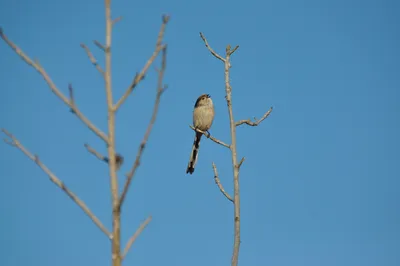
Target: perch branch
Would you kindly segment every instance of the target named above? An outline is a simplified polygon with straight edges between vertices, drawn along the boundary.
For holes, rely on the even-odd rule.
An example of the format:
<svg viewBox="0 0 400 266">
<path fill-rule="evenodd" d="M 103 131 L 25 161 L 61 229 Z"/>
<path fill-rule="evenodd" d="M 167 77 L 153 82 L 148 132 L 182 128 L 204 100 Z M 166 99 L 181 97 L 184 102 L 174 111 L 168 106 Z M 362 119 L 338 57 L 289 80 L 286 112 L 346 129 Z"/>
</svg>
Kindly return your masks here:
<svg viewBox="0 0 400 266">
<path fill-rule="evenodd" d="M 162 93 L 166 90 L 166 86 L 163 86 L 163 80 L 164 74 L 166 67 L 166 47 L 164 47 L 162 51 L 162 57 L 161 68 L 158 72 L 158 79 L 156 99 L 154 104 L 152 116 L 144 136 L 142 141 L 140 145 L 132 168 L 126 176 L 126 181 L 122 192 L 120 198 L 119 203 L 119 207 L 121 207 L 123 203 L 130 186 L 132 180 L 136 171 L 140 164 L 140 160 L 149 137 L 157 116 Z"/>
<path fill-rule="evenodd" d="M 208 138 L 212 140 L 214 142 L 223 146 L 227 148 L 230 148 L 230 145 L 227 144 L 211 136 L 208 132 L 204 131 L 203 131 L 199 129 L 194 128 L 191 124 L 190 127 L 193 130 L 203 134 L 204 135 Z"/>
<path fill-rule="evenodd" d="M 269 116 L 273 109 L 273 107 L 271 107 L 263 116 L 263 117 L 258 120 L 254 121 L 254 122 L 250 120 L 251 119 L 237 121 L 235 124 L 235 126 L 240 126 L 238 125 L 246 124 L 250 126 L 257 126 L 264 120 Z"/>
<path fill-rule="evenodd" d="M 131 237 L 126 245 L 122 255 L 121 258 L 122 259 L 124 259 L 129 251 L 131 247 L 136 240 L 142 232 L 150 222 L 152 219 L 152 217 L 150 215 L 140 226 L 136 231 L 132 237 Z"/>
<path fill-rule="evenodd" d="M 216 166 L 214 162 L 212 164 L 214 172 L 214 178 L 215 182 L 219 188 L 221 192 L 226 198 L 232 202 L 234 202 L 231 196 L 226 192 L 221 183 L 219 179 L 219 178 Z"/>
<path fill-rule="evenodd" d="M 206 47 L 207 47 L 207 48 L 211 53 L 214 56 L 220 60 L 224 62 L 225 62 L 225 59 L 214 51 L 208 43 L 208 42 L 204 35 L 200 31 L 200 36 L 204 42 Z"/>
<path fill-rule="evenodd" d="M 104 78 L 104 71 L 98 63 L 97 61 L 90 50 L 86 45 L 82 43 L 81 46 L 85 51 L 86 52 L 88 57 L 91 62 L 96 68 L 99 71 L 103 78 Z"/>
<path fill-rule="evenodd" d="M 135 88 L 144 78 L 149 68 L 152 64 L 157 56 L 158 56 L 159 52 L 166 48 L 166 45 L 162 45 L 162 41 L 163 39 L 166 26 L 169 20 L 169 16 L 164 15 L 163 18 L 163 22 L 157 38 L 156 46 L 155 50 L 150 58 L 146 63 L 141 72 L 136 74 L 133 80 L 126 90 L 124 94 L 123 95 L 113 107 L 116 112 L 126 100 L 131 93 Z"/>
<path fill-rule="evenodd" d="M 66 186 L 59 178 L 48 169 L 46 165 L 45 165 L 40 161 L 38 156 L 31 153 L 20 143 L 18 139 L 14 137 L 11 133 L 4 129 L 2 129 L 2 132 L 9 137 L 10 140 L 6 139 L 5 138 L 5 142 L 17 148 L 23 152 L 27 157 L 33 161 L 48 175 L 50 180 L 69 196 L 85 213 L 100 229 L 104 233 L 108 236 L 108 238 L 112 239 L 112 235 L 105 227 L 101 222 L 91 211 L 82 200 L 69 189 Z"/>
<path fill-rule="evenodd" d="M 61 99 L 66 105 L 70 107 L 73 113 L 93 132 L 108 144 L 108 138 L 106 134 L 99 129 L 87 118 L 84 115 L 78 108 L 75 104 L 74 101 L 69 99 L 59 90 L 42 66 L 36 61 L 31 60 L 23 51 L 10 40 L 8 38 L 0 27 L 0 36 L 15 52 L 17 54 L 29 65 L 38 71 L 45 80 L 48 85 L 53 93 Z"/>
</svg>

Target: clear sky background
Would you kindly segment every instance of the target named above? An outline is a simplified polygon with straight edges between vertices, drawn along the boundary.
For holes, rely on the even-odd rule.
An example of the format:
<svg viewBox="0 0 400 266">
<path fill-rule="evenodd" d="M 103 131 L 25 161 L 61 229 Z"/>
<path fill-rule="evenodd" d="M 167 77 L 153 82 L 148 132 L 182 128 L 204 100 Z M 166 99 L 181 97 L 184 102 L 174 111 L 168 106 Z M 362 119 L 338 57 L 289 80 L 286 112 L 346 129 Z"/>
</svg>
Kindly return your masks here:
<svg viewBox="0 0 400 266">
<path fill-rule="evenodd" d="M 202 141 L 197 168 L 193 176 L 185 174 L 194 134 L 190 127 L 194 102 L 200 94 L 211 93 L 217 113 L 210 133 L 223 141 L 230 142 L 228 116 L 224 95 L 224 75 L 222 63 L 210 55 L 199 36 L 201 30 L 216 51 L 223 53 L 226 45 L 241 45 L 232 58 L 232 81 L 235 120 L 259 117 L 271 106 L 275 108 L 271 116 L 256 128 L 241 126 L 237 131 L 239 157 L 246 156 L 241 172 L 242 239 L 240 265 L 291 265 L 391 266 L 400 265 L 399 155 L 400 115 L 400 60 L 399 1 L 368 0 L 350 1 L 304 0 L 256 1 L 113 1 L 112 16 L 124 16 L 114 29 L 113 44 L 113 85 L 115 98 L 120 97 L 136 72 L 140 70 L 153 50 L 163 13 L 171 14 L 165 40 L 168 45 L 168 61 L 165 82 L 170 86 L 163 96 L 158 118 L 123 210 L 123 245 L 148 214 L 154 219 L 134 245 L 124 265 L 229 265 L 233 243 L 233 205 L 222 196 L 214 182 L 211 162 L 215 162 L 226 190 L 232 192 L 231 158 L 228 150 L 206 139 Z M 0 266 L 39 265 L 110 265 L 110 242 L 68 197 L 50 182 L 42 171 L 18 150 L 0 143 Z M 110 195 L 107 166 L 88 153 L 83 146 L 86 141 L 101 152 L 107 152 L 103 143 L 79 121 L 49 89 L 40 75 L 21 60 L 4 42 L 0 42 L 0 126 L 8 129 L 84 200 L 98 217 L 111 229 Z M 104 1 L 0 0 L 0 23 L 8 37 L 33 58 L 38 59 L 61 90 L 66 94 L 69 81 L 74 84 L 76 101 L 82 111 L 101 129 L 106 130 L 105 92 L 102 79 L 78 44 L 87 43 L 100 63 L 104 63 L 103 54 L 91 43 L 94 38 L 104 42 Z M 132 163 L 150 117 L 156 90 L 156 73 L 153 69 L 121 109 L 117 117 L 117 147 L 127 161 L 120 174 L 121 183 Z"/>
</svg>

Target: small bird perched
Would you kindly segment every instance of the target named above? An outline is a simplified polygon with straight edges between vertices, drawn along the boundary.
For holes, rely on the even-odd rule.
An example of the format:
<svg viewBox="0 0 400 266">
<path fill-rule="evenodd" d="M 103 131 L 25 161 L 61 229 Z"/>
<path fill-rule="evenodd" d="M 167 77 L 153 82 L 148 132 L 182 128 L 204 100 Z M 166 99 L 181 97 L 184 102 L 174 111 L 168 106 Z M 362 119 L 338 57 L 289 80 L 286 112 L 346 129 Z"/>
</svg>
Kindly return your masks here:
<svg viewBox="0 0 400 266">
<path fill-rule="evenodd" d="M 210 94 L 202 94 L 197 100 L 194 107 L 193 116 L 193 127 L 202 131 L 208 131 L 212 125 L 215 113 L 213 103 Z M 196 131 L 193 145 L 191 153 L 190 158 L 186 172 L 192 174 L 194 171 L 197 160 L 199 149 L 200 140 L 203 134 Z"/>
</svg>

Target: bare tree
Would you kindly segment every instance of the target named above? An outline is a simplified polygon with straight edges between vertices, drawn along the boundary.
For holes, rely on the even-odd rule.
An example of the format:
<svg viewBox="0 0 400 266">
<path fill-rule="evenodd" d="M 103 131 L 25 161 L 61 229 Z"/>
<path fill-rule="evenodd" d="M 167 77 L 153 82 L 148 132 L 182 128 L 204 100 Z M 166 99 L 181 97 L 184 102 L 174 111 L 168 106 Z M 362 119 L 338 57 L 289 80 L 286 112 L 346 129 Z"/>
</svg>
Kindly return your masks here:
<svg viewBox="0 0 400 266">
<path fill-rule="evenodd" d="M 97 41 L 93 43 L 104 52 L 105 58 L 105 70 L 98 64 L 96 58 L 90 50 L 85 44 L 81 44 L 87 55 L 104 80 L 107 103 L 107 107 L 108 133 L 105 133 L 90 121 L 80 110 L 75 103 L 74 98 L 73 88 L 71 84 L 69 86 L 69 98 L 57 87 L 48 74 L 38 61 L 34 61 L 6 36 L 0 27 L 0 36 L 14 51 L 25 62 L 39 72 L 46 82 L 53 93 L 70 108 L 71 112 L 77 116 L 93 133 L 103 140 L 108 150 L 108 156 L 103 156 L 87 144 L 85 146 L 87 150 L 101 160 L 109 163 L 109 170 L 112 205 L 112 229 L 110 232 L 82 200 L 75 194 L 41 161 L 37 155 L 33 155 L 28 149 L 24 147 L 18 139 L 6 129 L 1 130 L 7 137 L 5 142 L 21 150 L 27 157 L 33 161 L 47 174 L 51 181 L 55 184 L 70 197 L 101 230 L 108 238 L 111 242 L 112 250 L 112 266 L 120 266 L 130 248 L 140 234 L 151 220 L 151 216 L 145 220 L 131 237 L 123 250 L 121 248 L 121 240 L 120 236 L 121 224 L 121 209 L 136 171 L 140 164 L 141 158 L 157 116 L 161 96 L 166 88 L 163 84 L 163 79 L 166 67 L 166 53 L 167 45 L 162 43 L 166 26 L 169 20 L 169 16 L 163 16 L 161 28 L 159 32 L 154 52 L 150 57 L 144 66 L 141 72 L 137 73 L 121 98 L 115 104 L 113 99 L 112 86 L 111 61 L 112 55 L 111 48 L 113 27 L 121 18 L 112 19 L 111 14 L 111 0 L 105 0 L 105 11 L 106 27 L 105 32 L 106 36 L 104 45 Z M 115 152 L 115 117 L 116 113 L 132 92 L 145 76 L 148 70 L 160 53 L 162 54 L 161 66 L 158 70 L 157 92 L 152 116 L 142 141 L 139 146 L 135 160 L 130 171 L 126 175 L 125 183 L 121 195 L 118 191 L 119 186 L 118 184 L 117 171 L 123 162 L 123 157 Z"/>
<path fill-rule="evenodd" d="M 227 144 L 213 137 L 207 132 L 201 131 L 192 127 L 191 128 L 203 134 L 214 142 L 230 149 L 232 161 L 233 173 L 234 196 L 233 198 L 226 192 L 221 183 L 218 174 L 217 168 L 214 162 L 212 164 L 215 182 L 222 193 L 227 199 L 233 203 L 234 207 L 234 241 L 233 252 L 231 262 L 231 266 L 236 266 L 238 262 L 240 243 L 240 194 L 239 171 L 241 166 L 245 159 L 244 156 L 238 163 L 236 140 L 236 127 L 245 124 L 252 126 L 257 126 L 265 119 L 269 116 L 272 111 L 272 106 L 259 120 L 253 121 L 249 120 L 240 120 L 235 122 L 232 109 L 232 88 L 230 84 L 230 70 L 231 66 L 230 57 L 240 46 L 236 46 L 232 50 L 230 45 L 227 45 L 226 50 L 225 57 L 223 57 L 217 53 L 212 49 L 204 35 L 201 32 L 200 35 L 206 46 L 213 56 L 223 62 L 225 75 L 225 94 L 229 116 L 231 139 L 231 144 Z"/>
</svg>

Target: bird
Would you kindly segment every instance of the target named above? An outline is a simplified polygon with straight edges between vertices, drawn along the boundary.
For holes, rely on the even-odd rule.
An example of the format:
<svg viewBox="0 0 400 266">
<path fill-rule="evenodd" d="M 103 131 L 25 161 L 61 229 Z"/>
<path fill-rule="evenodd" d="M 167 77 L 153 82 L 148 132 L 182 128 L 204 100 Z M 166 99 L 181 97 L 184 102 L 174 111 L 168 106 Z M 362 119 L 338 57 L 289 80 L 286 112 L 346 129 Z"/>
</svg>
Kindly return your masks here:
<svg viewBox="0 0 400 266">
<path fill-rule="evenodd" d="M 199 130 L 208 132 L 209 128 L 210 129 L 214 119 L 215 113 L 213 102 L 209 94 L 201 94 L 198 98 L 195 104 L 193 112 L 193 124 L 194 128 Z M 195 131 L 195 136 L 189 162 L 187 168 L 186 173 L 193 174 L 197 160 L 198 156 L 199 148 L 200 141 L 202 136 L 202 133 Z"/>
</svg>

